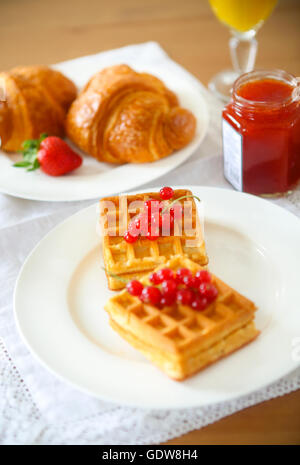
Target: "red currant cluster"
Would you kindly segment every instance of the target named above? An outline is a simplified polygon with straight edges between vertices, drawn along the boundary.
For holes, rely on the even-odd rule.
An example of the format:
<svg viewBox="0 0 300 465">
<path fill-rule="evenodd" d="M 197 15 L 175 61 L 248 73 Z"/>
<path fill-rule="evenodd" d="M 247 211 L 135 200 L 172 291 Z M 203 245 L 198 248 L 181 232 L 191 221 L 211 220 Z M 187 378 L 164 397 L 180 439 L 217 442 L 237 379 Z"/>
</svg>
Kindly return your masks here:
<svg viewBox="0 0 300 465">
<path fill-rule="evenodd" d="M 131 295 L 139 297 L 142 302 L 149 303 L 160 308 L 172 305 L 176 303 L 189 306 L 198 311 L 203 311 L 209 304 L 215 300 L 218 294 L 218 290 L 211 282 L 211 276 L 209 272 L 205 270 L 198 271 L 194 276 L 189 269 L 184 268 L 178 269 L 175 274 L 170 268 L 164 268 L 150 275 L 149 279 L 153 286 L 148 286 L 144 287 L 141 282 L 134 280 L 130 281 L 126 286 L 127 290 Z M 161 288 L 156 286 L 161 285 Z"/>
<path fill-rule="evenodd" d="M 129 223 L 128 230 L 123 237 L 127 243 L 135 243 L 141 234 L 150 240 L 156 240 L 160 237 L 162 230 L 172 230 L 174 227 L 174 220 L 182 217 L 182 209 L 180 204 L 171 207 L 164 212 L 164 207 L 159 200 L 151 199 L 144 202 L 144 208 L 142 212 Z M 160 191 L 160 196 L 161 200 L 169 200 L 173 197 L 174 193 L 173 189 L 170 187 L 163 187 Z"/>
</svg>

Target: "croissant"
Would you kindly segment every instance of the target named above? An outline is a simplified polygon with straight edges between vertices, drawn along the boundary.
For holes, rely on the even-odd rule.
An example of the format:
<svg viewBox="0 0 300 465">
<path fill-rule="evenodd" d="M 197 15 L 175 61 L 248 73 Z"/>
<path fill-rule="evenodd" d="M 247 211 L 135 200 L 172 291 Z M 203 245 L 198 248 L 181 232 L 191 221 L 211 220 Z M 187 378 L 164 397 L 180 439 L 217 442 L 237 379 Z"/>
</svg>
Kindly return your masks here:
<svg viewBox="0 0 300 465">
<path fill-rule="evenodd" d="M 5 101 L 0 102 L 0 133 L 2 149 L 6 151 L 16 151 L 20 149 L 24 140 L 39 137 L 41 133 L 45 132 L 51 135 L 64 136 L 64 127 L 67 111 L 71 103 L 75 99 L 77 92 L 74 83 L 67 78 L 61 73 L 47 67 L 37 66 L 31 67 L 21 67 L 15 68 L 8 72 L 4 72 L 0 73 L 0 81 L 3 86 L 5 95 Z"/>
<path fill-rule="evenodd" d="M 176 95 L 171 91 L 157 78 L 149 74 L 136 72 L 127 65 L 117 65 L 105 69 L 93 76 L 70 107 L 66 122 L 66 131 L 69 138 L 84 151 L 100 161 L 115 163 L 121 163 L 132 162 L 136 163 L 151 162 L 166 156 L 188 144 L 195 135 L 196 121 L 192 113 L 180 107 Z"/>
</svg>

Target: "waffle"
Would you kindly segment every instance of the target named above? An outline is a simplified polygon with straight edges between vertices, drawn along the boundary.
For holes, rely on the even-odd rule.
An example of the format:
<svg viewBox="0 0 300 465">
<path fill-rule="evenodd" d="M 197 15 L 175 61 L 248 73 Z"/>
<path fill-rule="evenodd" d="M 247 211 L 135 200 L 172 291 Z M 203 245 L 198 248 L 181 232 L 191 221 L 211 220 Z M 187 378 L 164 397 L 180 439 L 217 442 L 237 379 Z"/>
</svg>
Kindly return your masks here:
<svg viewBox="0 0 300 465">
<path fill-rule="evenodd" d="M 254 317 L 256 309 L 254 303 L 234 290 L 218 278 L 212 274 L 212 281 L 218 290 L 218 298 L 202 312 L 198 312 L 187 306 L 177 304 L 159 309 L 149 304 L 142 303 L 137 297 L 133 297 L 125 290 L 112 297 L 107 303 L 105 308 L 109 315 L 111 327 L 134 347 L 140 351 L 157 366 L 169 376 L 176 380 L 182 380 L 192 375 L 205 367 L 240 348 L 257 337 L 259 333 L 254 324 Z M 188 268 L 194 273 L 203 267 L 184 257 L 173 257 L 164 266 L 176 270 L 181 267 Z M 145 285 L 150 285 L 148 277 L 144 277 L 141 281 Z"/>
<path fill-rule="evenodd" d="M 127 206 L 134 201 L 143 202 L 148 199 L 160 200 L 159 193 L 152 193 L 124 196 L 118 196 L 105 198 L 100 201 L 102 240 L 104 262 L 109 288 L 113 290 L 124 288 L 124 282 L 129 279 L 139 279 L 174 256 L 184 257 L 185 256 L 202 265 L 206 265 L 208 261 L 200 223 L 194 199 L 191 199 L 191 208 L 185 219 L 184 231 L 177 235 L 162 236 L 154 241 L 141 237 L 134 244 L 129 244 L 124 240 L 123 236 L 131 219 L 139 213 L 139 209 L 131 209 Z M 169 201 L 165 201 L 166 205 L 172 201 L 186 195 L 192 195 L 192 191 L 179 189 L 174 191 L 174 197 Z M 107 201 L 114 207 L 112 212 L 107 212 L 105 207 Z M 126 213 L 122 219 L 122 224 L 120 224 L 120 209 Z M 178 201 L 183 205 L 185 200 Z M 113 219 L 115 214 L 115 222 Z"/>
</svg>

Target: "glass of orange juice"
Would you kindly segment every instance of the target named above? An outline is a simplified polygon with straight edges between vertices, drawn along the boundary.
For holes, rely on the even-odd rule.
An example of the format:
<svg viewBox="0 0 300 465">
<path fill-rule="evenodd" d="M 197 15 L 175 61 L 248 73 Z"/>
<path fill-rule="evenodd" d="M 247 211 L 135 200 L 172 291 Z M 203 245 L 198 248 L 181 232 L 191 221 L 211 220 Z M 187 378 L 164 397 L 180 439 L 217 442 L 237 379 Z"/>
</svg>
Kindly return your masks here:
<svg viewBox="0 0 300 465">
<path fill-rule="evenodd" d="M 233 69 L 220 72 L 209 81 L 209 88 L 220 98 L 224 101 L 228 101 L 230 96 L 233 83 L 241 73 L 252 71 L 254 67 L 257 49 L 256 33 L 271 13 L 278 0 L 209 0 L 212 9 L 217 18 L 231 30 L 231 36 L 229 43 L 233 67 Z"/>
</svg>

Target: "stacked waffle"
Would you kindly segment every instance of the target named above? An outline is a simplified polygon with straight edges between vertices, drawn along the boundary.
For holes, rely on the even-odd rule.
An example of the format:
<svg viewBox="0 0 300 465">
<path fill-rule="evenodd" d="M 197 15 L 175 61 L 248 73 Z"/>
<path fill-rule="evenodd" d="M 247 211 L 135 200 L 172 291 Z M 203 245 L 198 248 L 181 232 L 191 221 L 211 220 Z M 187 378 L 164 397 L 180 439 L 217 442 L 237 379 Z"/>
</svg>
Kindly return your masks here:
<svg viewBox="0 0 300 465">
<path fill-rule="evenodd" d="M 114 296 L 107 302 L 106 309 L 110 317 L 110 323 L 113 329 L 173 379 L 182 380 L 190 376 L 210 364 L 240 348 L 254 339 L 259 333 L 254 324 L 255 307 L 254 303 L 231 288 L 212 274 L 212 282 L 218 290 L 218 297 L 202 312 L 197 312 L 188 306 L 177 304 L 168 307 L 160 308 L 147 303 L 143 303 L 140 299 L 131 295 L 125 290 Z M 183 256 L 176 256 L 157 269 L 167 267 L 175 272 L 182 267 L 189 269 L 192 273 L 196 273 L 202 266 Z M 140 280 L 145 285 L 151 284 L 147 276 Z"/>
<path fill-rule="evenodd" d="M 139 279 L 174 256 L 187 257 L 202 265 L 206 265 L 208 261 L 199 218 L 194 200 L 191 191 L 178 189 L 174 191 L 172 201 L 181 198 L 178 202 L 183 206 L 184 202 L 188 199 L 191 207 L 189 217 L 185 219 L 184 227 L 179 235 L 172 233 L 168 236 L 160 236 L 156 241 L 151 241 L 144 237 L 131 244 L 127 243 L 124 239 L 124 229 L 139 211 L 135 206 L 140 201 L 142 205 L 148 199 L 160 200 L 159 193 L 153 192 L 135 195 L 108 197 L 100 201 L 104 263 L 109 287 L 112 290 L 122 289 L 126 280 Z"/>
</svg>

